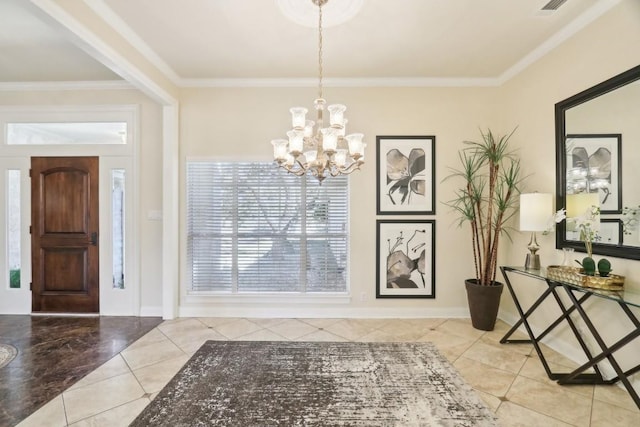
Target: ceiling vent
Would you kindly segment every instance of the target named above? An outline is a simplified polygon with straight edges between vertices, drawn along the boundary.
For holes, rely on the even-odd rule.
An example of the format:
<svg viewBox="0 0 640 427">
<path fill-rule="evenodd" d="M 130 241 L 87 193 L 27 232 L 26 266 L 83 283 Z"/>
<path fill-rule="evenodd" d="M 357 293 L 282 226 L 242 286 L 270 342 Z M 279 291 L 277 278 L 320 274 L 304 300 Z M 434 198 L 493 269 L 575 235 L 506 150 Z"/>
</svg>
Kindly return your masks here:
<svg viewBox="0 0 640 427">
<path fill-rule="evenodd" d="M 540 9 L 543 11 L 554 11 L 564 4 L 567 0 L 550 0 L 550 1 Z"/>
</svg>

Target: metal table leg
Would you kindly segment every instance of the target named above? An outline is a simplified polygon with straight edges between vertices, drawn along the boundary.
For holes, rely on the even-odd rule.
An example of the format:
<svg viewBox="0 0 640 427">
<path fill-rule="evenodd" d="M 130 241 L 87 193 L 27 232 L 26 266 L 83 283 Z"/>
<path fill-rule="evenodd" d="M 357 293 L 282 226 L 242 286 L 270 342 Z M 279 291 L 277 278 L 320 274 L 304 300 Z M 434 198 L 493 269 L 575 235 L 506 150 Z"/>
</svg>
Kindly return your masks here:
<svg viewBox="0 0 640 427">
<path fill-rule="evenodd" d="M 640 408 L 640 397 L 633 387 L 628 378 L 629 373 L 637 372 L 640 368 L 637 366 L 626 372 L 622 370 L 613 353 L 617 350 L 623 347 L 640 335 L 640 323 L 636 317 L 625 304 L 619 303 L 623 310 L 635 326 L 635 330 L 610 346 L 606 344 L 586 312 L 580 304 L 569 286 L 561 284 L 593 337 L 603 352 L 594 357 L 590 357 L 589 361 L 575 370 L 570 374 L 563 378 L 559 379 L 559 384 L 567 384 L 574 383 L 574 379 L 578 377 L 583 370 L 596 365 L 600 361 L 607 359 L 615 371 L 617 375 L 611 382 L 621 381 L 638 407 Z"/>
<path fill-rule="evenodd" d="M 566 320 L 583 350 L 589 357 L 591 356 L 585 342 L 584 342 L 570 316 L 571 313 L 575 310 L 574 306 L 566 308 L 559 297 L 556 292 L 557 285 L 551 282 L 546 281 L 548 287 L 529 308 L 525 313 L 508 278 L 507 271 L 504 267 L 500 267 L 505 282 L 520 316 L 520 318 L 499 342 L 504 344 L 515 343 L 531 343 L 534 347 L 549 378 L 555 380 L 565 377 L 569 373 L 554 373 L 549 366 L 543 353 L 539 345 L 540 340 L 555 328 L 564 320 Z M 527 319 L 551 293 L 552 294 L 562 313 L 548 328 L 536 337 L 528 323 Z M 581 383 L 593 383 L 603 380 L 597 366 L 594 369 L 596 374 L 586 373 L 579 373 L 574 380 Z M 517 329 L 520 325 L 524 325 L 530 339 L 508 339 Z M 586 294 L 579 300 L 583 303 L 590 295 Z"/>
</svg>

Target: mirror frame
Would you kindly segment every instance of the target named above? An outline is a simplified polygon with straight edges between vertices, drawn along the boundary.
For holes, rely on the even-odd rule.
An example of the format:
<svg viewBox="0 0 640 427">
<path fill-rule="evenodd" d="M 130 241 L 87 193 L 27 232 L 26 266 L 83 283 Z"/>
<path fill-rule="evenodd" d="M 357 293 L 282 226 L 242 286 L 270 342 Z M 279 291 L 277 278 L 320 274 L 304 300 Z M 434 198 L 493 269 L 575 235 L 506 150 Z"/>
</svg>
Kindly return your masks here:
<svg viewBox="0 0 640 427">
<path fill-rule="evenodd" d="M 556 208 L 566 207 L 566 168 L 565 137 L 566 133 L 565 114 L 567 110 L 581 104 L 640 79 L 640 65 L 639 65 L 566 99 L 555 104 L 556 164 Z M 640 247 L 631 246 L 593 243 L 593 253 L 596 254 L 636 260 L 640 259 Z M 571 247 L 580 252 L 586 252 L 584 243 L 580 241 L 566 240 L 566 220 L 556 225 L 556 248 L 561 249 L 567 247 Z M 632 143 L 638 144 L 640 142 L 634 141 Z"/>
</svg>

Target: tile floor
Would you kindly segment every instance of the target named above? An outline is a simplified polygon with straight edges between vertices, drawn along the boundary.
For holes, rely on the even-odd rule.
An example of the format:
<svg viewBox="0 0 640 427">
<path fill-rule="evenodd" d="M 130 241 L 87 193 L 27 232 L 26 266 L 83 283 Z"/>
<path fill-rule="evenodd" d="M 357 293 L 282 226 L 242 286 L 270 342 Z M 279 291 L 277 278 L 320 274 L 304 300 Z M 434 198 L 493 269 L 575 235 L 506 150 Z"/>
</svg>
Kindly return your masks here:
<svg viewBox="0 0 640 427">
<path fill-rule="evenodd" d="M 236 318 L 182 318 L 164 322 L 116 356 L 65 391 L 21 423 L 19 427 L 66 426 L 80 427 L 91 426 L 126 426 L 134 419 L 205 340 L 399 341 L 431 341 L 439 348 L 496 414 L 503 426 L 640 426 L 640 412 L 625 390 L 615 386 L 559 386 L 547 378 L 532 346 L 528 344 L 500 345 L 499 340 L 509 327 L 500 321 L 493 332 L 484 332 L 473 329 L 468 319 L 258 319 Z M 549 349 L 544 350 L 553 370 L 573 367 L 574 363 Z"/>
<path fill-rule="evenodd" d="M 0 342 L 14 346 L 17 350 L 16 357 L 6 366 L 0 368 L 0 427 L 6 427 L 16 424 L 87 375 L 111 359 L 161 323 L 162 318 L 140 317 L 79 317 L 12 315 L 0 315 Z"/>
</svg>

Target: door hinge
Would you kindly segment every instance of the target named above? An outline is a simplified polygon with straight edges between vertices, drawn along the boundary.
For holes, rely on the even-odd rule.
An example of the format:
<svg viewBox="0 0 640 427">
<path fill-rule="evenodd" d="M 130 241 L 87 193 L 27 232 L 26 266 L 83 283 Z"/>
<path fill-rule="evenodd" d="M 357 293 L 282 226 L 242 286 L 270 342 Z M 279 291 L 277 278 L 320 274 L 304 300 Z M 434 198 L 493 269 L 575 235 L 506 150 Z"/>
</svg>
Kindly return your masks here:
<svg viewBox="0 0 640 427">
<path fill-rule="evenodd" d="M 32 169 L 29 169 L 29 178 L 33 177 L 32 176 Z"/>
<path fill-rule="evenodd" d="M 29 285 L 29 290 L 32 291 L 32 282 L 30 282 Z"/>
<path fill-rule="evenodd" d="M 29 234 L 32 234 L 32 227 L 30 224 L 29 229 Z"/>
</svg>

